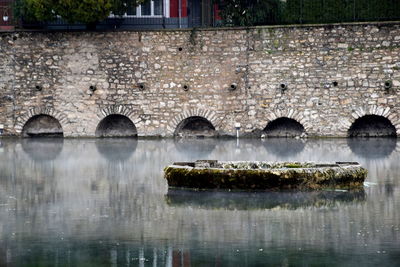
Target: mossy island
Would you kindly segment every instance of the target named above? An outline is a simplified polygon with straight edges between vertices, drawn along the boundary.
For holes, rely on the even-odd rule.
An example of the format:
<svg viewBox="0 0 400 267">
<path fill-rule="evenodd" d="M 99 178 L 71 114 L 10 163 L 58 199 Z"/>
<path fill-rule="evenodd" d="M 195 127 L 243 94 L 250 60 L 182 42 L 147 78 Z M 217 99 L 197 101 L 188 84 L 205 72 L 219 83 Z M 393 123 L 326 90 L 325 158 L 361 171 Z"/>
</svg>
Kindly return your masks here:
<svg viewBox="0 0 400 267">
<path fill-rule="evenodd" d="M 311 190 L 332 189 L 357 189 L 362 188 L 368 171 L 358 163 L 354 162 L 318 163 L 310 162 L 277 162 L 251 161 L 228 161 L 206 160 L 199 160 L 194 162 L 176 162 L 171 165 L 164 168 L 164 176 L 167 180 L 170 187 L 202 189 L 223 189 L 246 190 L 268 190 L 291 189 Z"/>
</svg>

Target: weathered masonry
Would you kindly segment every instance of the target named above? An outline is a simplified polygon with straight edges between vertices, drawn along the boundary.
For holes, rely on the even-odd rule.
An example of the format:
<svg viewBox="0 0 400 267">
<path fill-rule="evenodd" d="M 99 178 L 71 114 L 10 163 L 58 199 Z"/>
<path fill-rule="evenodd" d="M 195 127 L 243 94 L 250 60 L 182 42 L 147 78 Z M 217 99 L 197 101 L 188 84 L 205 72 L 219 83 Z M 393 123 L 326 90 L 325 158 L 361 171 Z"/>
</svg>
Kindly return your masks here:
<svg viewBox="0 0 400 267">
<path fill-rule="evenodd" d="M 182 136 L 193 134 L 208 136 L 235 134 L 235 124 L 240 123 L 242 135 L 291 136 L 306 134 L 310 136 L 395 136 L 400 134 L 400 23 L 362 24 L 243 28 L 233 29 L 108 32 L 19 32 L 0 34 L 0 122 L 3 135 L 34 136 L 38 135 L 71 136 Z"/>
</svg>

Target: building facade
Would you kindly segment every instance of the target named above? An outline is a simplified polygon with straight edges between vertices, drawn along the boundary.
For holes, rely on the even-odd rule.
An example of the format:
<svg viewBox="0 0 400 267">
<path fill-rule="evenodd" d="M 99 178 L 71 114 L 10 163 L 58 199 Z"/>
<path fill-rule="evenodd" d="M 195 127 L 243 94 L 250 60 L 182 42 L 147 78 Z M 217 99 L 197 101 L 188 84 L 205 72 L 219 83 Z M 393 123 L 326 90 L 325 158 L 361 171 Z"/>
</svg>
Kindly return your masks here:
<svg viewBox="0 0 400 267">
<path fill-rule="evenodd" d="M 14 28 L 13 17 L 12 6 L 13 0 L 1 0 L 0 3 L 0 30 L 13 30 Z"/>
<path fill-rule="evenodd" d="M 100 30 L 120 29 L 124 30 L 129 29 L 162 29 L 200 27 L 209 27 L 217 25 L 220 21 L 218 5 L 209 0 L 149 0 L 143 4 L 133 8 L 128 8 L 127 12 L 122 16 L 116 16 L 112 14 L 106 20 L 99 22 L 96 28 Z M 0 10 L 2 18 L 0 21 L 0 30 L 9 30 L 14 28 L 14 26 L 20 23 L 23 28 L 42 28 L 50 30 L 81 30 L 86 29 L 86 25 L 79 23 L 72 24 L 60 18 L 54 21 L 38 24 L 32 24 L 15 21 L 12 16 L 13 12 L 12 7 L 14 0 L 0 0 Z"/>
</svg>

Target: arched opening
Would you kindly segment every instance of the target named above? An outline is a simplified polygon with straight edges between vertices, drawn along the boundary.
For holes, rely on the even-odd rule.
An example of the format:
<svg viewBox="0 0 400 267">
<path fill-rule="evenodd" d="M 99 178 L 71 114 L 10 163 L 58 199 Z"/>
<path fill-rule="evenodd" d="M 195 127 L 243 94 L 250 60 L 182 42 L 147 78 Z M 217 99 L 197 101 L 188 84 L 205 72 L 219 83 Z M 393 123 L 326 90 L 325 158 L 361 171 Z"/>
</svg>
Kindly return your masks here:
<svg viewBox="0 0 400 267">
<path fill-rule="evenodd" d="M 214 127 L 211 122 L 204 118 L 199 116 L 193 116 L 185 119 L 179 123 L 175 131 L 174 136 L 179 137 L 195 137 L 199 138 L 206 137 L 212 137 L 216 136 L 216 132 Z"/>
<path fill-rule="evenodd" d="M 376 115 L 366 115 L 357 119 L 356 119 L 347 132 L 349 137 L 396 137 L 396 130 L 390 120 L 382 116 Z"/>
<path fill-rule="evenodd" d="M 266 136 L 269 137 L 294 137 L 299 136 L 306 131 L 304 128 L 300 123 L 293 119 L 285 117 L 281 117 L 281 118 L 276 119 L 268 123 L 264 130 Z"/>
<path fill-rule="evenodd" d="M 40 114 L 41 115 L 36 115 L 30 118 L 25 124 L 22 130 L 22 136 L 25 137 L 63 137 L 63 132 L 62 127 L 58 120 L 53 117 L 48 115 Z"/>
<path fill-rule="evenodd" d="M 102 120 L 100 122 L 97 127 L 95 135 L 98 137 L 137 137 L 137 131 L 136 127 L 132 121 L 127 117 L 123 115 L 115 114 L 111 114 L 113 115 L 109 115 Z"/>
</svg>

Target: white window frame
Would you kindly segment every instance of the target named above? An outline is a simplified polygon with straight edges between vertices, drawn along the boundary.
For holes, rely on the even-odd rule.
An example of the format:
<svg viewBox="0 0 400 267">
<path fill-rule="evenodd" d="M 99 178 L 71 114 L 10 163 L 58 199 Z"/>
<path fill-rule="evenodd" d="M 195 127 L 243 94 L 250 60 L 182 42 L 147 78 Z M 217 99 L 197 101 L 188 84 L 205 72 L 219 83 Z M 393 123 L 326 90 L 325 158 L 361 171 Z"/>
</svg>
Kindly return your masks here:
<svg viewBox="0 0 400 267">
<path fill-rule="evenodd" d="M 151 7 L 150 8 L 151 10 L 151 14 L 149 15 L 141 15 L 141 5 L 138 5 L 136 8 L 136 15 L 129 15 L 125 13 L 123 16 L 124 17 L 128 18 L 132 17 L 151 18 L 162 18 L 163 16 L 163 15 L 154 15 L 154 2 L 153 0 L 149 0 L 151 1 L 150 3 Z M 162 0 L 163 2 L 163 8 L 162 13 L 163 11 L 164 17 L 169 18 L 170 16 L 170 0 Z"/>
</svg>

